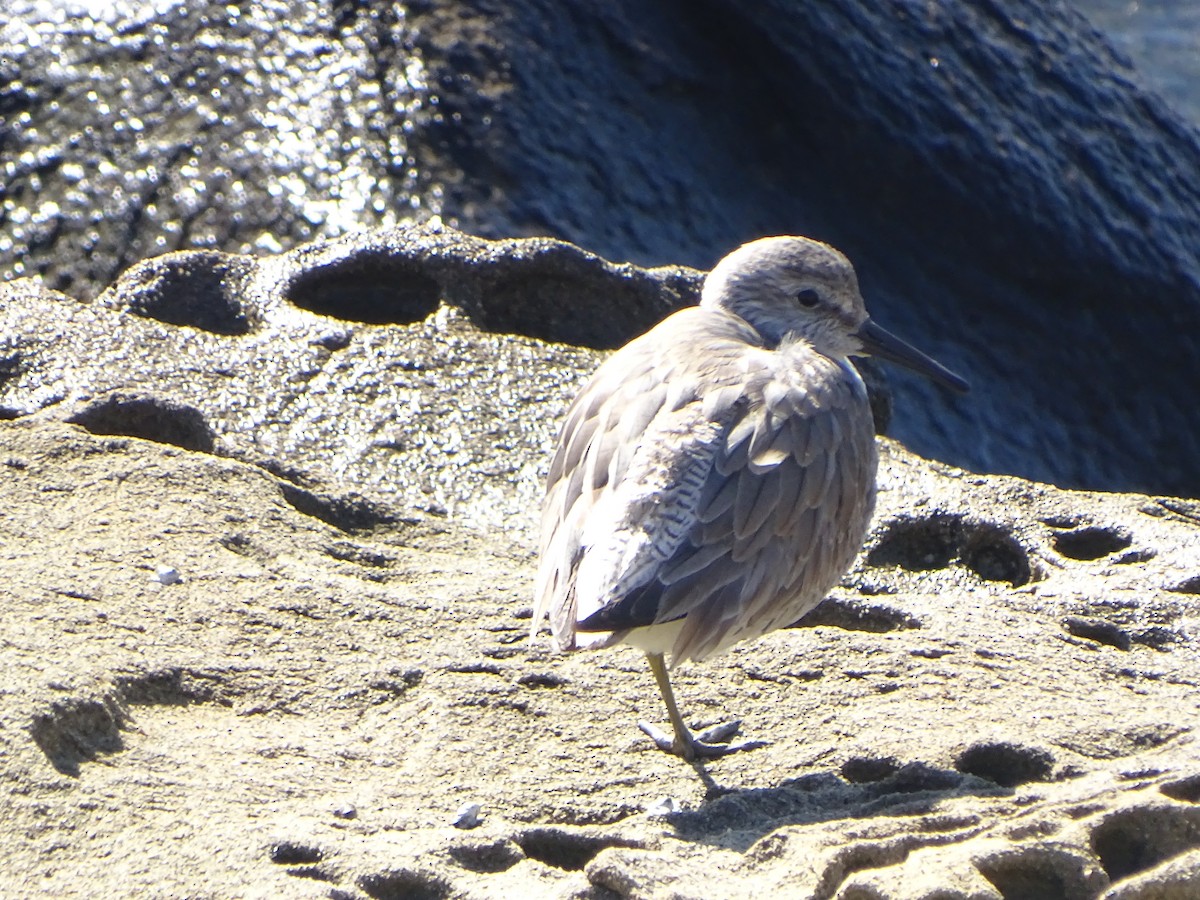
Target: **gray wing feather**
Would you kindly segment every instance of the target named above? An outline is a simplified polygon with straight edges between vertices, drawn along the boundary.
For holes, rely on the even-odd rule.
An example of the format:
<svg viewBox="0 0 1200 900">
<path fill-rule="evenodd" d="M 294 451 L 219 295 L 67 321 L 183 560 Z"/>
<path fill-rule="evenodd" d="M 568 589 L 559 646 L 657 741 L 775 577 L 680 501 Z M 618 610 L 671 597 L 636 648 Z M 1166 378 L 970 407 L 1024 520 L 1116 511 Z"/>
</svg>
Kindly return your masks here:
<svg viewBox="0 0 1200 900">
<path fill-rule="evenodd" d="M 735 476 L 727 476 L 722 474 L 717 470 L 710 474 L 704 495 L 697 511 L 698 520 L 704 524 L 711 523 L 731 509 L 737 497 L 739 478 Z"/>
<path fill-rule="evenodd" d="M 747 454 L 747 467 L 752 474 L 761 474 L 778 465 L 790 452 L 790 448 L 776 447 L 776 438 L 782 432 L 781 423 L 764 408 L 754 420 L 754 430 L 750 439 Z"/>
<path fill-rule="evenodd" d="M 749 458 L 751 441 L 755 432 L 756 423 L 752 413 L 748 413 L 735 423 L 726 437 L 724 454 L 716 462 L 717 471 L 724 476 L 738 472 L 744 468 Z"/>
<path fill-rule="evenodd" d="M 815 508 L 819 506 L 824 497 L 829 476 L 829 467 L 832 463 L 832 456 L 823 449 L 819 452 L 813 453 L 811 461 L 803 466 L 803 484 L 800 491 L 799 504 L 802 508 Z"/>
<path fill-rule="evenodd" d="M 763 491 L 768 479 L 762 475 L 755 475 L 748 465 L 737 475 L 738 487 L 733 509 L 734 523 L 734 535 L 741 539 L 763 518 L 766 511 L 764 508 L 774 503 L 774 499 Z"/>
<path fill-rule="evenodd" d="M 794 518 L 788 532 L 789 537 L 797 547 L 802 548 L 802 552 L 807 556 L 816 544 L 818 537 L 817 531 L 820 518 L 819 511 L 816 507 L 803 507 L 798 507 L 798 513 Z M 796 576 L 803 573 L 803 567 L 797 567 L 795 571 Z"/>
<path fill-rule="evenodd" d="M 703 523 L 695 538 L 697 545 L 719 544 L 731 546 L 734 540 L 734 524 L 732 513 L 719 516 L 709 523 Z M 732 481 L 736 484 L 736 478 Z"/>
<path fill-rule="evenodd" d="M 727 473 L 709 508 L 698 511 L 701 525 L 693 538 L 718 576 L 716 585 L 696 586 L 698 597 L 675 600 L 671 612 L 686 609 L 687 620 L 674 645 L 675 658 L 700 658 L 735 642 L 792 623 L 820 601 L 859 549 L 873 506 L 875 447 L 869 412 L 849 384 L 845 388 L 777 394 L 780 409 L 805 410 L 803 415 L 776 417 L 754 409 L 746 414 L 757 426 L 740 425 L 753 438 L 778 423 L 769 444 L 761 437 L 759 445 L 785 451 L 780 462 L 754 470 L 749 461 L 755 452 L 743 442 L 734 444 L 724 460 L 719 460 L 712 474 Z M 737 483 L 732 503 L 728 502 L 729 485 Z M 709 548 L 729 548 L 727 556 Z M 706 572 L 701 569 L 694 577 L 699 581 Z"/>
<path fill-rule="evenodd" d="M 750 468 L 744 469 L 739 479 L 739 491 L 734 511 L 734 533 L 738 541 L 742 542 L 759 534 L 770 530 L 763 527 L 776 510 L 779 500 L 779 486 L 783 473 L 792 474 L 790 466 L 779 465 L 761 474 L 754 474 Z"/>
<path fill-rule="evenodd" d="M 738 532 L 735 525 L 735 540 L 731 555 L 732 560 L 739 562 L 754 559 L 768 546 L 778 542 L 779 535 L 772 520 L 780 515 L 781 486 L 792 473 L 790 466 L 779 466 L 773 471 L 758 477 L 762 484 L 758 500 L 744 531 Z"/>
<path fill-rule="evenodd" d="M 798 507 L 800 495 L 806 476 L 806 470 L 798 465 L 794 465 L 779 468 L 780 475 L 777 481 L 778 498 L 770 520 L 763 525 L 764 529 L 770 528 L 777 537 L 789 534 L 789 525 L 799 513 Z"/>
<path fill-rule="evenodd" d="M 705 571 L 710 571 L 717 560 L 729 554 L 729 548 L 723 543 L 709 543 L 697 546 L 693 544 L 690 552 L 677 553 L 663 568 L 658 577 L 663 584 L 669 587 L 689 577 Z M 695 586 L 689 586 L 692 590 Z"/>
<path fill-rule="evenodd" d="M 797 415 L 788 421 L 788 428 L 793 458 L 802 468 L 811 464 L 814 455 L 811 423 L 807 417 Z"/>
<path fill-rule="evenodd" d="M 752 455 L 750 460 L 752 468 L 757 467 L 768 470 L 794 455 L 791 441 L 793 437 L 789 422 L 784 420 L 775 431 L 771 444 L 762 452 L 756 456 Z"/>
<path fill-rule="evenodd" d="M 688 614 L 731 585 L 739 583 L 744 576 L 744 567 L 732 562 L 727 554 L 722 554 L 711 561 L 704 569 L 696 571 L 668 586 L 662 592 L 660 602 L 660 614 L 662 621 L 670 621 Z"/>
</svg>

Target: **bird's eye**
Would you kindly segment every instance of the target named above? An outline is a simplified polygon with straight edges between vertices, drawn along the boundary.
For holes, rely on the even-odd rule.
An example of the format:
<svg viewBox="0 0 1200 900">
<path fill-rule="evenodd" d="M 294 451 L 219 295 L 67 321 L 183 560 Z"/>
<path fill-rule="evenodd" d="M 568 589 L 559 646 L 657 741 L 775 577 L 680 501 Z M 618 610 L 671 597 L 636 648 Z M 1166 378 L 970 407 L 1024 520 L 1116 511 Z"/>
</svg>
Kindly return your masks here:
<svg viewBox="0 0 1200 900">
<path fill-rule="evenodd" d="M 817 306 L 820 301 L 819 293 L 814 289 L 810 288 L 806 288 L 799 291 L 795 297 L 800 306 L 811 309 Z"/>
</svg>

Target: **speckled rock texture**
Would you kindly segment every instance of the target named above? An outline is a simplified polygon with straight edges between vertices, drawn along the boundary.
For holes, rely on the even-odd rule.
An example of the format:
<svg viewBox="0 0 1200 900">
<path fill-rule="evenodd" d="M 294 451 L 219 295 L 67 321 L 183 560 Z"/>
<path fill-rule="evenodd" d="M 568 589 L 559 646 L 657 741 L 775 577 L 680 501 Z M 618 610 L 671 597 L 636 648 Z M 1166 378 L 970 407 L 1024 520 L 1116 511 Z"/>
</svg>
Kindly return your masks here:
<svg viewBox="0 0 1200 900">
<path fill-rule="evenodd" d="M 527 537 L 541 496 L 540 458 L 581 378 L 599 360 L 598 348 L 618 346 L 696 295 L 701 273 L 677 267 L 652 270 L 610 264 L 571 245 L 549 239 L 485 242 L 439 226 L 362 233 L 269 259 L 194 251 L 161 256 L 135 267 L 90 304 L 45 291 L 27 279 L 8 286 L 0 311 L 0 413 L 8 417 L 44 412 L 99 432 L 132 434 L 261 463 L 306 487 L 334 478 L 372 500 Z"/>
<path fill-rule="evenodd" d="M 376 231 L 258 259 L 202 251 L 147 260 L 88 304 L 23 280 L 0 288 L 0 609 L 0 828 L 2 896 L 398 898 L 908 898 L 1182 900 L 1200 893 L 1200 502 L 1163 496 L 1085 493 L 928 462 L 883 438 L 879 509 L 863 554 L 832 596 L 801 623 L 674 675 L 692 726 L 738 717 L 764 748 L 693 766 L 655 750 L 633 723 L 665 716 L 641 655 L 626 649 L 561 656 L 528 639 L 537 493 L 558 416 L 608 346 L 694 296 L 697 272 L 614 265 L 570 245 L 547 240 L 486 242 L 437 227 Z M 895 422 L 913 410 L 897 395 Z"/>
</svg>

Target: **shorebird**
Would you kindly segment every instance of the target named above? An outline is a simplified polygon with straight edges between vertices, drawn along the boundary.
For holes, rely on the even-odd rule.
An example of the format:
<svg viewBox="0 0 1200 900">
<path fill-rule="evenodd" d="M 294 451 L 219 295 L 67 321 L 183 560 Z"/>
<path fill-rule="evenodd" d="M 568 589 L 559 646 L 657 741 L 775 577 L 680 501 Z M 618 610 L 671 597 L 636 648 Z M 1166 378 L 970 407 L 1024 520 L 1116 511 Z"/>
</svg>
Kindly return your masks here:
<svg viewBox="0 0 1200 900">
<path fill-rule="evenodd" d="M 673 663 L 703 659 L 796 621 L 821 601 L 847 570 L 862 545 L 874 507 L 877 448 L 866 388 L 848 357 L 868 355 L 898 362 L 958 392 L 967 390 L 966 381 L 871 321 L 865 309 L 853 267 L 844 255 L 826 244 L 802 237 L 768 237 L 744 245 L 721 260 L 704 281 L 699 306 L 682 309 L 608 357 L 570 405 L 548 473 L 532 635 L 548 615 L 555 645 L 561 650 L 628 644 L 644 651 L 665 703 L 673 736 L 644 721 L 638 725 L 663 750 L 691 759 L 761 746 L 761 742 L 727 743 L 740 726 L 736 721 L 694 736 L 686 725 L 674 697 L 664 655 L 669 652 Z"/>
</svg>

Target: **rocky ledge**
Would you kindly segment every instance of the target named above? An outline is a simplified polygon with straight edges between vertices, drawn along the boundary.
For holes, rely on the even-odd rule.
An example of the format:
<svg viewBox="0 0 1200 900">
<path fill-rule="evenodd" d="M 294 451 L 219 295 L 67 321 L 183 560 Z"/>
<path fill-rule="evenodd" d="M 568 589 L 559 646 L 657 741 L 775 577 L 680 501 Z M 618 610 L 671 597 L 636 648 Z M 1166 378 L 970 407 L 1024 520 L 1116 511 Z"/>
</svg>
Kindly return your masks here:
<svg viewBox="0 0 1200 900">
<path fill-rule="evenodd" d="M 683 703 L 701 725 L 734 713 L 765 748 L 693 767 L 654 750 L 633 722 L 664 717 L 641 656 L 628 650 L 558 656 L 528 638 L 538 484 L 560 411 L 602 353 L 694 295 L 697 272 L 613 265 L 565 243 L 541 240 L 486 242 L 435 227 L 364 234 L 264 258 L 188 252 L 146 261 L 89 304 L 20 281 L 0 288 L 0 548 L 4 561 L 0 718 L 5 895 L 453 898 L 530 897 L 1187 898 L 1200 892 L 1200 654 L 1200 502 L 1162 497 L 1072 492 L 1013 478 L 979 476 L 918 458 L 884 438 L 880 508 L 864 553 L 836 592 L 804 622 L 676 675 Z"/>
</svg>

